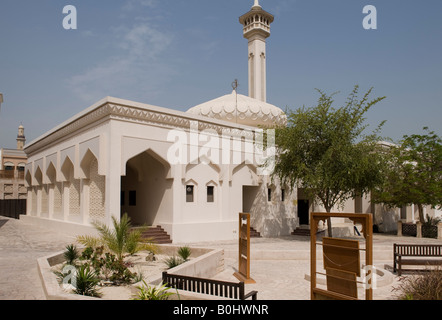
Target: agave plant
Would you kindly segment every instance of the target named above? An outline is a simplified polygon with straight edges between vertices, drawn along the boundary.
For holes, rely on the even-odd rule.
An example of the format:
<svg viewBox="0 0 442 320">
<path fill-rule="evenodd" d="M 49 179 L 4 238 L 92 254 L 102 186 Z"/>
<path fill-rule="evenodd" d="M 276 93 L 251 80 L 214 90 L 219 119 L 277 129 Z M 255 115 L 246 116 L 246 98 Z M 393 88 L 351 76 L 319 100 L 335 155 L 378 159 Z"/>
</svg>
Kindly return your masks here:
<svg viewBox="0 0 442 320">
<path fill-rule="evenodd" d="M 188 261 L 191 254 L 191 250 L 190 247 L 186 246 L 185 246 L 178 248 L 178 254 L 184 261 Z"/>
<path fill-rule="evenodd" d="M 74 292 L 77 294 L 87 296 L 96 297 L 100 297 L 101 294 L 97 288 L 99 281 L 100 281 L 95 271 L 91 270 L 89 265 L 85 264 L 78 268 L 76 276 L 75 287 Z"/>
<path fill-rule="evenodd" d="M 137 286 L 138 291 L 137 296 L 132 299 L 135 300 L 168 300 L 170 296 L 174 294 L 174 293 L 169 291 L 170 288 L 168 287 L 164 284 L 157 286 L 151 286 L 147 285 L 145 281 L 143 279 L 143 286 Z"/>
<path fill-rule="evenodd" d="M 76 247 L 72 244 L 66 246 L 66 250 L 64 253 L 64 258 L 66 259 L 66 263 L 70 265 L 75 265 L 76 261 L 80 256 L 80 255 Z"/>
</svg>

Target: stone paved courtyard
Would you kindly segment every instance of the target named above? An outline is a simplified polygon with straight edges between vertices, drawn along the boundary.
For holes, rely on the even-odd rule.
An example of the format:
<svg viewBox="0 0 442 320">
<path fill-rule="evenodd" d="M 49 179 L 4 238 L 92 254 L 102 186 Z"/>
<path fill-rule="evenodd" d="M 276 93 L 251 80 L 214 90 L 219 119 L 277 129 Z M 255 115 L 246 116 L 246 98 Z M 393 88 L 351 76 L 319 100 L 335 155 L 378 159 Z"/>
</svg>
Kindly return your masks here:
<svg viewBox="0 0 442 320">
<path fill-rule="evenodd" d="M 45 299 L 37 268 L 37 259 L 55 252 L 63 251 L 68 244 L 72 243 L 74 238 L 17 220 L 0 217 L 0 300 L 41 300 Z M 258 300 L 308 300 L 310 296 L 309 282 L 304 278 L 309 272 L 309 242 L 306 238 L 291 236 L 274 239 L 268 239 L 260 238 L 252 239 L 252 257 L 251 270 L 252 278 L 258 283 L 245 286 L 247 291 L 258 290 Z M 392 265 L 392 248 L 394 242 L 407 243 L 441 243 L 441 240 L 390 236 L 375 234 L 374 239 L 374 261 L 376 265 Z M 237 241 L 195 243 L 187 245 L 193 246 L 215 248 L 223 248 L 225 252 L 225 270 L 215 277 L 219 279 L 235 281 L 233 274 L 237 267 Z M 374 291 L 374 300 L 385 300 L 394 298 L 391 290 L 397 283 L 398 277 L 393 276 L 393 282 Z"/>
</svg>

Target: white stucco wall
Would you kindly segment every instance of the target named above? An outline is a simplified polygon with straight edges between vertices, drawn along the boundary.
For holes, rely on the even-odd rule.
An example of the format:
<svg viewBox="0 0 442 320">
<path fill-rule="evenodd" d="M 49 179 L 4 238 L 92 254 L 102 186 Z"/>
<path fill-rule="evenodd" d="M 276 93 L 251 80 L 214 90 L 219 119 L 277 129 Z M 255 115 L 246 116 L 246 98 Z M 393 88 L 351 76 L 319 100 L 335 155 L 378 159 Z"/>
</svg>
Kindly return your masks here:
<svg viewBox="0 0 442 320">
<path fill-rule="evenodd" d="M 280 188 L 259 174 L 258 165 L 253 163 L 253 149 L 246 147 L 244 139 L 250 139 L 253 128 L 130 101 L 112 98 L 106 98 L 77 115 L 26 146 L 29 157 L 25 175 L 28 188 L 28 215 L 41 218 L 88 226 L 97 218 L 110 225 L 112 216 L 119 218 L 121 213 L 127 212 L 135 224 L 160 225 L 169 233 L 174 241 L 180 242 L 224 240 L 237 238 L 238 214 L 244 210 L 243 197 L 249 208 L 255 228 L 266 236 L 276 236 L 290 233 L 297 223 L 295 198 L 287 193 L 285 201 L 280 200 Z M 176 163 L 170 159 L 170 151 L 175 141 L 170 139 L 170 134 L 174 129 L 185 137 L 182 150 L 187 150 L 187 163 Z M 250 199 L 250 192 L 243 196 L 243 186 L 257 186 L 256 199 Z M 186 202 L 186 185 L 194 185 L 194 202 Z M 214 187 L 214 202 L 207 202 L 207 186 Z M 129 206 L 129 191 L 136 191 L 136 206 Z M 98 216 L 97 206 L 101 198 L 104 202 L 103 217 Z M 267 189 L 270 185 L 274 190 L 274 199 L 267 201 Z M 56 209 L 55 200 L 57 192 L 62 201 L 60 208 Z M 124 191 L 124 205 L 120 206 L 122 191 Z M 99 188 L 97 179 L 106 185 Z M 200 161 L 193 162 L 195 155 Z"/>
</svg>

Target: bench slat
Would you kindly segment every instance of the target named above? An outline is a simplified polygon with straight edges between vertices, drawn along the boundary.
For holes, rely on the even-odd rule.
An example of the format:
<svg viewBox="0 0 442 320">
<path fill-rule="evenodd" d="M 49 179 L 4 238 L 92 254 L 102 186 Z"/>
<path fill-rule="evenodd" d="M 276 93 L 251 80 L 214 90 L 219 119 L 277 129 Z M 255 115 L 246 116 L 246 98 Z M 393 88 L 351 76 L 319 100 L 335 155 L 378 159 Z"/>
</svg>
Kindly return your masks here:
<svg viewBox="0 0 442 320">
<path fill-rule="evenodd" d="M 170 274 L 163 272 L 163 283 L 174 288 L 199 293 L 225 297 L 244 300 L 251 297 L 255 301 L 258 293 L 254 291 L 246 295 L 244 293 L 244 282 L 236 283 L 216 280 L 199 278 L 193 277 Z"/>
<path fill-rule="evenodd" d="M 442 260 L 436 259 L 424 259 L 426 257 L 430 258 L 435 257 L 442 257 L 442 245 L 434 244 L 394 244 L 394 271 L 401 275 L 403 270 L 401 265 L 442 265 Z M 407 259 L 403 259 L 403 257 L 423 257 L 423 259 Z"/>
</svg>

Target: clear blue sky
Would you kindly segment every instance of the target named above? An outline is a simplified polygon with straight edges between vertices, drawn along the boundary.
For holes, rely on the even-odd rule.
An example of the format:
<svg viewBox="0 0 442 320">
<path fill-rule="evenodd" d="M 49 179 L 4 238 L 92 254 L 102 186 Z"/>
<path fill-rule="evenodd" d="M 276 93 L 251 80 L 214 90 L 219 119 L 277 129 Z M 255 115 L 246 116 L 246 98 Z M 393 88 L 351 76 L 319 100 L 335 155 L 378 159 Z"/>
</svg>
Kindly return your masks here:
<svg viewBox="0 0 442 320">
<path fill-rule="evenodd" d="M 231 92 L 231 83 L 236 77 L 240 82 L 239 93 L 247 95 L 247 41 L 243 37 L 238 18 L 252 7 L 253 0 L 92 0 L 2 0 L 0 6 L 0 91 L 5 96 L 0 115 L 0 147 L 14 147 L 18 127 L 22 122 L 29 142 L 107 95 L 184 111 L 193 106 Z M 383 120 L 387 120 L 382 134 L 396 140 L 405 134 L 422 133 L 422 127 L 428 126 L 442 136 L 442 0 L 260 0 L 263 9 L 275 15 L 271 36 L 267 43 L 267 101 L 283 109 L 315 105 L 318 97 L 315 87 L 330 93 L 338 91 L 337 102 L 343 102 L 356 84 L 360 85 L 362 93 L 374 86 L 373 97 L 384 96 L 388 97 L 369 111 L 367 122 L 374 127 Z M 62 10 L 67 4 L 77 7 L 78 30 L 65 30 L 62 24 L 64 16 Z M 374 5 L 377 9 L 377 30 L 365 30 L 362 26 L 364 5 Z"/>
</svg>

